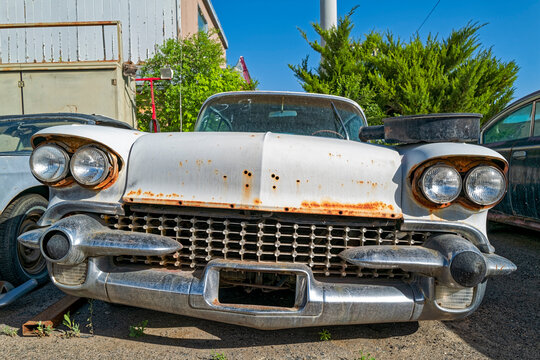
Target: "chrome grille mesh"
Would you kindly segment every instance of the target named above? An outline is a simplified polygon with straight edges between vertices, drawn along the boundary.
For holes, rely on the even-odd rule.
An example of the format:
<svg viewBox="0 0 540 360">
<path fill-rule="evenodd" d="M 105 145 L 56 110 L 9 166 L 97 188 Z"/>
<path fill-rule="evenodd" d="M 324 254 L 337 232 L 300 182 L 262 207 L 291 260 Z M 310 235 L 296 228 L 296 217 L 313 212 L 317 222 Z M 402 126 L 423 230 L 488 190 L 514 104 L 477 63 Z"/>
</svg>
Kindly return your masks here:
<svg viewBox="0 0 540 360">
<path fill-rule="evenodd" d="M 380 270 L 361 268 L 347 263 L 337 256 L 340 252 L 349 247 L 376 245 L 420 245 L 425 241 L 427 234 L 397 231 L 394 226 L 368 227 L 357 225 L 345 225 L 325 220 L 311 223 L 265 218 L 249 218 L 235 217 L 235 213 L 217 216 L 204 214 L 204 209 L 194 209 L 193 214 L 174 214 L 137 211 L 121 216 L 101 215 L 110 228 L 127 231 L 152 233 L 170 237 L 178 241 L 183 246 L 177 253 L 159 257 L 123 256 L 115 260 L 122 262 L 142 263 L 188 269 L 204 268 L 211 259 L 224 259 L 263 262 L 282 262 L 306 264 L 311 268 L 315 276 L 398 277 L 407 277 L 408 274 L 399 270 Z"/>
</svg>

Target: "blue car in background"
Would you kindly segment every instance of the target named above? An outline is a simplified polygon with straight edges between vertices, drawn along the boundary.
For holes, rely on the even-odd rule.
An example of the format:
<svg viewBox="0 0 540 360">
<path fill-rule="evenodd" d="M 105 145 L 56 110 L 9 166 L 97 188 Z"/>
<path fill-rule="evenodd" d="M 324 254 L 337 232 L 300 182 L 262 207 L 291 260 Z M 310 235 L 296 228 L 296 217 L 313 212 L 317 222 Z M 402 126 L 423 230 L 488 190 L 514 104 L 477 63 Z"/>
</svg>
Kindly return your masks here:
<svg viewBox="0 0 540 360">
<path fill-rule="evenodd" d="M 480 143 L 502 154 L 509 163 L 508 188 L 505 198 L 489 212 L 489 219 L 500 222 L 526 227 L 536 230 L 540 230 L 540 91 L 536 91 L 514 102 L 487 122 L 482 129 L 480 137 Z"/>
</svg>

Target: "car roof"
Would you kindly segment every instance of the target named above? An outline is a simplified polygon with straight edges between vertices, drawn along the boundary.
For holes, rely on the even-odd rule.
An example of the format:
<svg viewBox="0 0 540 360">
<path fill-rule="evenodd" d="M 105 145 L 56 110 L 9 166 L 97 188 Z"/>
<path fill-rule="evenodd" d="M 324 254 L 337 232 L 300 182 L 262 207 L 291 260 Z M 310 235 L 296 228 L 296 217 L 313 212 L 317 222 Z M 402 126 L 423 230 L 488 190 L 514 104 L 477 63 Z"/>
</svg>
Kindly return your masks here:
<svg viewBox="0 0 540 360">
<path fill-rule="evenodd" d="M 128 124 L 102 115 L 74 113 L 40 113 L 36 114 L 8 115 L 0 115 L 0 125 L 2 122 L 15 121 L 22 121 L 26 122 L 39 121 L 65 120 L 67 121 L 71 120 L 76 121 L 85 122 L 91 125 L 99 125 L 127 129 L 133 129 L 133 127 Z"/>
<path fill-rule="evenodd" d="M 337 100 L 349 103 L 353 105 L 361 110 L 361 107 L 354 101 L 348 98 L 340 96 L 334 95 L 315 93 L 302 92 L 282 91 L 260 91 L 235 91 L 218 93 L 211 96 L 205 101 L 205 103 L 213 99 L 218 97 L 233 96 L 255 96 L 276 95 L 293 96 L 310 97 L 326 99 L 333 100 Z"/>
<path fill-rule="evenodd" d="M 515 101 L 508 105 L 501 111 L 486 121 L 481 130 L 483 131 L 489 127 L 495 120 L 508 113 L 518 108 L 527 103 L 535 100 L 540 98 L 540 89 L 523 97 Z"/>
<path fill-rule="evenodd" d="M 540 90 L 538 90 L 536 91 L 531 93 L 513 102 L 504 108 L 506 109 L 502 110 L 505 111 L 505 110 L 513 107 L 519 104 L 528 102 L 540 97 Z"/>
</svg>

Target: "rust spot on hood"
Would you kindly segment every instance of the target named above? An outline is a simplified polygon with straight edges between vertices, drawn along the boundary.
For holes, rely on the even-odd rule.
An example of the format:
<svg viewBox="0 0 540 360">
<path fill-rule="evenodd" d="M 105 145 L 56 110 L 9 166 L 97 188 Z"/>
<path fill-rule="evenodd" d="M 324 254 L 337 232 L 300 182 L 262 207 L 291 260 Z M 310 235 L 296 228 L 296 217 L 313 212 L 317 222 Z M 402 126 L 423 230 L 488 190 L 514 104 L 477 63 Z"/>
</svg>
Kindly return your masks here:
<svg viewBox="0 0 540 360">
<path fill-rule="evenodd" d="M 140 196 L 142 194 L 142 190 L 140 189 L 136 190 L 138 191 L 133 191 L 133 190 L 128 192 L 128 193 L 125 195 L 129 197 L 130 196 Z"/>
<path fill-rule="evenodd" d="M 396 210 L 394 205 L 378 201 L 362 203 L 342 203 L 330 201 L 324 201 L 320 202 L 312 201 L 306 201 L 302 202 L 300 207 L 287 206 L 283 207 L 268 205 L 264 206 L 260 198 L 255 198 L 251 199 L 249 187 L 244 190 L 243 198 L 241 203 L 227 203 L 211 201 L 212 202 L 191 200 L 187 201 L 178 199 L 183 196 L 175 193 L 164 195 L 160 193 L 156 195 L 148 191 L 142 192 L 140 188 L 136 191 L 130 191 L 124 196 L 123 200 L 128 203 L 140 203 L 195 207 L 216 208 L 230 208 L 244 210 L 252 210 L 312 214 L 377 218 L 397 219 L 402 218 L 402 214 L 399 210 Z"/>
<path fill-rule="evenodd" d="M 252 188 L 253 182 L 252 173 L 248 170 L 247 169 L 243 171 L 243 179 L 242 183 L 245 185 L 243 185 L 242 194 L 242 202 L 247 203 L 249 203 L 252 196 Z"/>
<path fill-rule="evenodd" d="M 331 202 L 320 202 L 322 203 L 314 202 L 309 202 L 305 201 L 301 203 L 303 208 L 322 208 L 329 209 L 352 210 L 379 211 L 386 211 L 388 210 L 393 211 L 394 209 L 393 205 L 389 205 L 382 202 L 377 201 L 373 202 L 352 204 L 345 203 Z"/>
<path fill-rule="evenodd" d="M 381 218 L 386 218 L 397 219 L 402 217 L 401 213 L 396 211 L 394 206 L 390 204 L 386 204 L 382 202 L 372 202 L 352 204 L 353 203 L 343 203 L 327 201 L 319 202 L 305 201 L 301 204 L 302 208 L 287 208 L 286 212 L 336 215 Z"/>
<path fill-rule="evenodd" d="M 142 192 L 143 197 L 134 198 L 129 196 L 131 192 L 125 195 L 123 200 L 128 203 L 140 203 L 170 205 L 195 207 L 218 208 L 231 208 L 245 210 L 271 211 L 284 212 L 312 214 L 352 216 L 363 217 L 382 218 L 397 219 L 402 217 L 401 213 L 395 210 L 393 205 L 380 202 L 373 202 L 352 204 L 333 202 L 314 202 L 306 201 L 301 204 L 301 207 L 286 207 L 264 206 L 259 198 L 255 198 L 252 203 L 248 202 L 237 204 L 214 202 L 178 200 L 178 194 L 172 194 L 176 199 L 167 195 L 163 198 L 158 198 L 155 196 L 147 196 L 147 192 Z"/>
</svg>

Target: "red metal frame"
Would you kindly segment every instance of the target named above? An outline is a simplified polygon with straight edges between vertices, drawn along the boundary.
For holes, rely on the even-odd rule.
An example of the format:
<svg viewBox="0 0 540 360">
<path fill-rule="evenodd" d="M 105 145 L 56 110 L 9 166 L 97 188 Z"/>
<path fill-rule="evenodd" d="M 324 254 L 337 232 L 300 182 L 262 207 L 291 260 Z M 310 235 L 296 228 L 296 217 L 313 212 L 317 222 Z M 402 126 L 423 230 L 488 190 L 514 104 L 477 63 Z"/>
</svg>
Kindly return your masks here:
<svg viewBox="0 0 540 360">
<path fill-rule="evenodd" d="M 163 80 L 163 79 L 155 77 L 153 78 L 136 78 L 135 81 L 150 81 L 151 93 L 152 117 L 151 124 L 150 126 L 151 132 L 159 132 L 159 125 L 157 121 L 155 105 L 154 96 L 154 87 L 153 82 L 156 81 Z"/>
<path fill-rule="evenodd" d="M 242 65 L 243 75 L 245 80 L 249 85 L 251 82 L 251 78 L 246 64 L 243 56 L 240 56 L 240 61 Z"/>
</svg>

